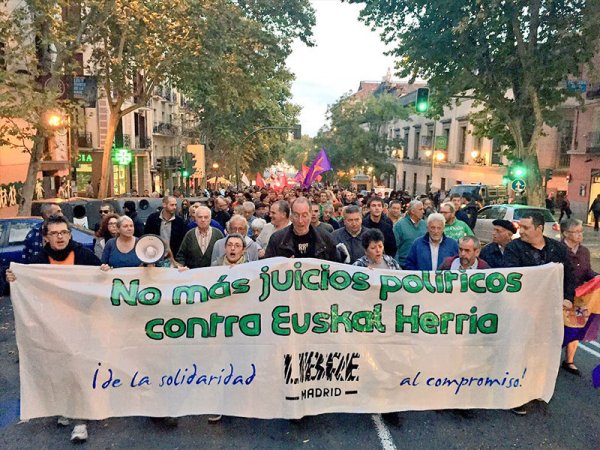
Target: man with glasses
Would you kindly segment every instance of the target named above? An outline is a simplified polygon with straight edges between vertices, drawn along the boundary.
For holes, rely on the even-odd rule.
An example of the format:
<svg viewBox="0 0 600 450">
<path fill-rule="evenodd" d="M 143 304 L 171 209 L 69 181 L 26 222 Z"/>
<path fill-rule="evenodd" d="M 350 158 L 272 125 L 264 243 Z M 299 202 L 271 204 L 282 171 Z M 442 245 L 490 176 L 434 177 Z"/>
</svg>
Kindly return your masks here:
<svg viewBox="0 0 600 450">
<path fill-rule="evenodd" d="M 336 245 L 332 237 L 327 233 L 322 233 L 311 225 L 311 205 L 308 199 L 304 197 L 299 197 L 292 204 L 291 210 L 292 216 L 291 225 L 273 233 L 269 240 L 265 256 L 266 258 L 280 256 L 291 258 L 316 258 L 331 261 L 338 261 Z"/>
<path fill-rule="evenodd" d="M 251 238 L 247 235 L 249 226 L 245 217 L 235 214 L 226 225 L 228 236 L 234 234 L 242 236 L 245 242 L 246 257 L 247 261 L 255 261 L 264 255 L 264 250 Z M 215 262 L 226 254 L 226 248 L 227 238 L 224 238 L 217 241 L 214 246 L 211 259 L 211 264 L 215 266 Z"/>
<path fill-rule="evenodd" d="M 68 221 L 61 215 L 51 215 L 43 223 L 41 230 L 42 234 L 47 242 L 41 250 L 28 261 L 32 264 L 84 265 L 91 266 L 100 266 L 100 261 L 92 251 L 84 247 L 71 239 L 71 230 Z M 76 442 L 82 442 L 87 440 L 88 436 L 87 426 L 85 422 L 77 419 L 71 435 L 71 441 Z M 9 268 L 6 272 L 6 280 L 11 283 L 16 281 L 16 276 Z M 62 425 L 68 424 L 68 419 L 60 417 L 58 423 Z"/>
<path fill-rule="evenodd" d="M 449 202 L 441 205 L 440 212 L 444 217 L 446 221 L 444 230 L 444 234 L 448 237 L 458 242 L 463 236 L 474 236 L 474 233 L 467 223 L 460 220 L 456 217 L 454 205 Z"/>
<path fill-rule="evenodd" d="M 102 203 L 99 210 L 100 218 L 98 222 L 94 227 L 94 231 L 96 232 L 99 230 L 102 220 L 106 215 L 114 213 L 114 207 L 109 203 Z"/>
</svg>

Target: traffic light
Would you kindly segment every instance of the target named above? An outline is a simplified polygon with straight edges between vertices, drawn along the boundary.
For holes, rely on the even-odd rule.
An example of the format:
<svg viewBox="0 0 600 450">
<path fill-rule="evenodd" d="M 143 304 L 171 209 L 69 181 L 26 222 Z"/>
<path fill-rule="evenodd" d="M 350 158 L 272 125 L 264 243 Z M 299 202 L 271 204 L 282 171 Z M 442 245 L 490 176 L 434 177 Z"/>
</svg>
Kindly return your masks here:
<svg viewBox="0 0 600 450">
<path fill-rule="evenodd" d="M 545 172 L 545 176 L 546 182 L 551 180 L 553 177 L 553 169 L 546 169 Z"/>
<path fill-rule="evenodd" d="M 183 162 L 181 158 L 176 158 L 175 165 L 178 170 L 182 168 L 183 164 Z"/>
<path fill-rule="evenodd" d="M 181 172 L 182 177 L 187 178 L 189 177 L 189 171 L 185 169 L 182 169 Z"/>
<path fill-rule="evenodd" d="M 157 171 L 161 171 L 163 166 L 163 159 L 161 158 L 157 158 L 156 161 L 155 166 Z"/>
<path fill-rule="evenodd" d="M 509 168 L 509 178 L 512 180 L 525 178 L 527 174 L 527 169 L 522 160 L 515 160 L 511 165 Z"/>
<path fill-rule="evenodd" d="M 426 113 L 429 108 L 429 88 L 418 88 L 417 91 L 415 105 L 415 109 L 417 113 Z"/>
</svg>

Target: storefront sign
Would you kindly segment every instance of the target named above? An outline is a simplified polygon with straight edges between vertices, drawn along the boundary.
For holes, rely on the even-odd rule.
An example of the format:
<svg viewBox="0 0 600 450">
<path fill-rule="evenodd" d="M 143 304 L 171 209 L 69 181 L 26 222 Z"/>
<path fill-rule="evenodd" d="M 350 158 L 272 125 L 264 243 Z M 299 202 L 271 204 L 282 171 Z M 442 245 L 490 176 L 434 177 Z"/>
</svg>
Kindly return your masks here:
<svg viewBox="0 0 600 450">
<path fill-rule="evenodd" d="M 124 165 L 128 165 L 132 162 L 132 158 L 133 159 L 131 150 L 125 149 L 113 149 L 113 162 L 116 164 L 126 166 Z"/>
</svg>

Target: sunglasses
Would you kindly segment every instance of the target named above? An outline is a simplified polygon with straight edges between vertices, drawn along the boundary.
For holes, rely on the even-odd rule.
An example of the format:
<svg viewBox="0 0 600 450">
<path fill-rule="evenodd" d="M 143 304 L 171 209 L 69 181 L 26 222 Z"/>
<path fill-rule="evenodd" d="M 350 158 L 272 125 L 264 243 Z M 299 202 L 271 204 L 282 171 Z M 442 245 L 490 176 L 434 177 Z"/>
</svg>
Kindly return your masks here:
<svg viewBox="0 0 600 450">
<path fill-rule="evenodd" d="M 102 210 L 102 208 L 99 212 L 101 213 L 99 214 L 109 214 L 110 212 L 110 210 Z"/>
</svg>

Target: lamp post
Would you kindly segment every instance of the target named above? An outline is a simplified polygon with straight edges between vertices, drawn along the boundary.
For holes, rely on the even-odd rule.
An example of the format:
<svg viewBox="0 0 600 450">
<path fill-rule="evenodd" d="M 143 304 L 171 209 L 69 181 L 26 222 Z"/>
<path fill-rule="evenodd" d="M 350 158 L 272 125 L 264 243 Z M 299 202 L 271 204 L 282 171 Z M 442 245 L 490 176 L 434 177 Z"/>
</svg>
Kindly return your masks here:
<svg viewBox="0 0 600 450">
<path fill-rule="evenodd" d="M 215 173 L 214 180 L 214 189 L 217 190 L 218 182 L 218 172 L 219 164 L 216 162 L 212 164 L 212 168 L 213 168 Z"/>
<path fill-rule="evenodd" d="M 440 164 L 445 158 L 444 152 L 436 150 L 435 151 L 427 150 L 425 154 L 429 158 L 431 158 L 431 167 L 430 184 L 426 187 L 427 193 L 431 192 L 433 185 L 434 166 L 436 159 Z M 434 148 L 436 143 L 433 143 Z"/>
</svg>

